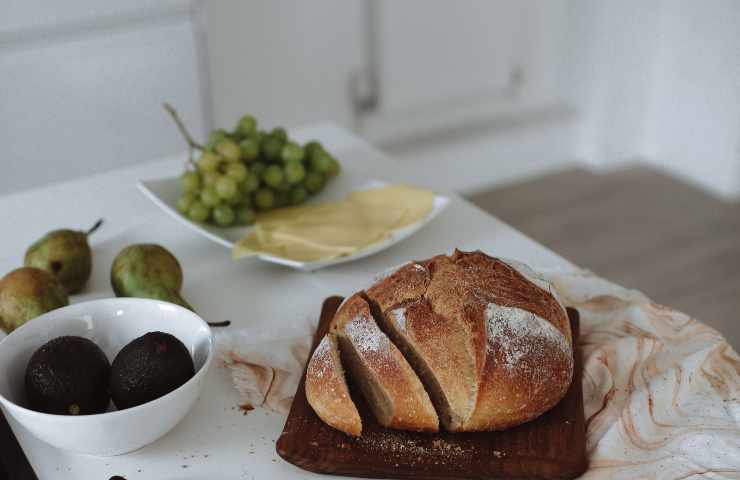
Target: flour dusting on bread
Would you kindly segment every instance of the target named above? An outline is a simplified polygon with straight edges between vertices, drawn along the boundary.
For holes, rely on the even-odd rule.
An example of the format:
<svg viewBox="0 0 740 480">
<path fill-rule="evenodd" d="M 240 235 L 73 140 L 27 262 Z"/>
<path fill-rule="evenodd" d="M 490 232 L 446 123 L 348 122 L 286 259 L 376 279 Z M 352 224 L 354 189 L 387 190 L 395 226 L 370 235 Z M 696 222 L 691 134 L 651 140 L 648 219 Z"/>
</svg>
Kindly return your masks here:
<svg viewBox="0 0 740 480">
<path fill-rule="evenodd" d="M 312 356 L 312 361 L 308 364 L 312 374 L 319 378 L 323 377 L 326 372 L 332 367 L 332 360 L 330 348 L 331 346 L 329 338 L 326 334 L 317 347 Z"/>
<path fill-rule="evenodd" d="M 375 324 L 363 316 L 359 315 L 355 317 L 346 325 L 345 330 L 354 345 L 363 353 L 389 353 L 389 340 L 379 329 Z"/>
<path fill-rule="evenodd" d="M 502 306 L 490 302 L 485 309 L 487 342 L 489 350 L 497 347 L 502 350 L 507 368 L 517 368 L 521 360 L 526 356 L 539 355 L 542 350 L 540 341 L 556 348 L 566 356 L 570 356 L 570 346 L 564 335 L 549 322 L 523 309 Z"/>
<path fill-rule="evenodd" d="M 406 308 L 401 307 L 391 311 L 391 314 L 399 328 L 402 330 L 406 330 Z"/>
</svg>

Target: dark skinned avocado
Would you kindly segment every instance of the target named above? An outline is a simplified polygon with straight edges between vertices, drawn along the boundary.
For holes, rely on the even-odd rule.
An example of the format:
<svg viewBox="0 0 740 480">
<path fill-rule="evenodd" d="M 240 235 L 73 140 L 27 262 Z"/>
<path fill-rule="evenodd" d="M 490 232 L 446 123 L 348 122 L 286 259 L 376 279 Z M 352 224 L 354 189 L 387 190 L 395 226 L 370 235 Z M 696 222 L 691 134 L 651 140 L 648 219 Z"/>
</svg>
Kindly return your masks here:
<svg viewBox="0 0 740 480">
<path fill-rule="evenodd" d="M 106 411 L 110 401 L 110 395 L 108 389 L 108 381 L 110 373 L 110 364 L 104 352 L 89 339 L 73 336 L 64 336 L 53 339 L 42 346 L 32 355 L 26 368 L 25 383 L 28 405 L 32 409 L 40 412 L 63 415 L 83 415 L 101 413 Z"/>
<path fill-rule="evenodd" d="M 110 382 L 110 391 L 114 403 L 119 410 L 133 407 L 156 399 L 169 393 L 182 385 L 195 375 L 193 360 L 189 352 L 182 342 L 172 335 L 161 332 L 150 332 L 132 341 L 119 352 L 112 364 Z"/>
</svg>

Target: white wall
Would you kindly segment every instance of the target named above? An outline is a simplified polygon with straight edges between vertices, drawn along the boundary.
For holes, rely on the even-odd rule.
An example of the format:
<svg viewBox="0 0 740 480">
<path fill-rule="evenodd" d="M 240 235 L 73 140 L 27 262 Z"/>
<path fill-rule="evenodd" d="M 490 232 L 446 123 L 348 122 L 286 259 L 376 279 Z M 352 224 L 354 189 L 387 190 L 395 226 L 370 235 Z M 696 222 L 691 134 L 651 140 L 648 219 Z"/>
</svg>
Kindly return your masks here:
<svg viewBox="0 0 740 480">
<path fill-rule="evenodd" d="M 658 34 L 653 81 L 651 85 L 645 151 L 648 162 L 672 171 L 726 197 L 740 197 L 740 2 L 732 0 L 714 0 L 701 2 L 683 1 L 663 2 Z"/>
<path fill-rule="evenodd" d="M 318 0 L 307 2 L 289 0 L 224 1 L 206 3 L 209 61 L 215 126 L 230 128 L 240 115 L 250 111 L 269 127 L 278 123 L 289 126 L 329 119 L 352 129 L 419 171 L 419 181 L 461 191 L 474 190 L 563 165 L 575 159 L 575 117 L 561 93 L 568 0 L 537 1 L 471 0 L 463 3 L 442 1 Z M 367 110 L 356 110 L 350 93 L 352 75 L 365 79 L 374 69 L 380 86 L 377 105 Z M 368 18 L 376 19 L 373 38 Z"/>
<path fill-rule="evenodd" d="M 176 106 L 194 131 L 202 134 L 204 121 L 196 56 L 197 52 L 190 3 L 170 0 L 118 2 L 86 0 L 58 2 L 7 0 L 0 4 L 0 141 L 2 147 L 0 185 L 0 194 L 87 175 L 153 159 L 184 150 L 183 141 L 161 107 L 162 101 L 169 100 Z"/>
<path fill-rule="evenodd" d="M 563 88 L 571 104 L 577 108 L 580 116 L 580 131 L 578 135 L 578 156 L 590 165 L 598 167 L 620 161 L 638 158 L 644 154 L 646 115 L 648 110 L 655 31 L 659 2 L 652 0 L 627 0 L 616 2 L 574 0 L 569 3 L 567 53 L 567 59 L 563 82 Z"/>
<path fill-rule="evenodd" d="M 200 138 L 210 126 L 229 127 L 246 111 L 257 115 L 264 124 L 293 126 L 328 119 L 349 127 L 419 170 L 420 177 L 448 188 L 468 191 L 579 162 L 604 170 L 637 160 L 664 168 L 725 197 L 740 197 L 740 1 L 624 0 L 619 2 L 584 0 L 473 0 L 453 5 L 425 0 L 314 0 L 308 3 L 297 0 L 134 0 L 127 2 L 85 0 L 51 3 L 40 0 L 0 2 L 0 141 L 3 147 L 0 194 L 143 161 L 182 150 L 182 140 L 158 105 L 171 99 Z M 373 53 L 381 89 L 376 107 L 358 111 L 350 92 L 350 77 L 361 78 L 373 64 Z M 367 17 L 377 15 L 376 47 L 373 51 Z"/>
<path fill-rule="evenodd" d="M 289 127 L 319 121 L 331 120 L 348 127 L 352 125 L 352 114 L 347 81 L 351 73 L 363 65 L 362 4 L 359 0 L 314 0 L 310 2 L 291 0 L 222 0 L 205 2 L 208 55 L 212 93 L 214 126 L 231 129 L 241 115 L 251 113 L 266 126 L 284 125 Z"/>
<path fill-rule="evenodd" d="M 590 165 L 605 169 L 615 168 L 627 162 L 642 161 L 689 180 L 717 195 L 734 199 L 740 195 L 740 2 L 729 0 L 712 0 L 704 2 L 661 0 L 628 0 L 620 2 L 595 2 L 588 0 L 572 0 L 569 72 L 567 84 L 571 86 L 569 98 L 581 115 L 578 139 L 578 155 Z"/>
</svg>

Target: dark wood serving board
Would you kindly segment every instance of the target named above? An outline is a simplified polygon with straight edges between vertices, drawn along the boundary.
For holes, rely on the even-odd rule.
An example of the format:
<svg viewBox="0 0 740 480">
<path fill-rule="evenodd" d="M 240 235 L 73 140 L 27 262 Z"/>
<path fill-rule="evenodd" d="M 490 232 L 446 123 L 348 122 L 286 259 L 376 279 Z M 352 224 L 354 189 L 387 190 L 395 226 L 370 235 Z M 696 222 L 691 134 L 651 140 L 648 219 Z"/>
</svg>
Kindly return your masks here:
<svg viewBox="0 0 740 480">
<path fill-rule="evenodd" d="M 350 389 L 362 418 L 363 428 L 362 437 L 355 439 L 330 427 L 319 419 L 308 403 L 305 394 L 305 371 L 299 386 L 283 431 L 276 445 L 278 454 L 287 461 L 305 470 L 320 473 L 376 478 L 479 479 L 570 479 L 579 476 L 587 467 L 585 452 L 585 427 L 582 392 L 582 367 L 580 353 L 576 347 L 574 380 L 566 395 L 560 403 L 536 420 L 503 432 L 459 433 L 440 432 L 435 434 L 405 432 L 384 428 L 376 422 L 367 405 L 350 383 Z M 331 297 L 325 300 L 311 352 L 329 328 L 329 323 L 341 302 L 342 297 Z M 574 339 L 578 339 L 579 323 L 577 310 L 568 309 Z"/>
</svg>

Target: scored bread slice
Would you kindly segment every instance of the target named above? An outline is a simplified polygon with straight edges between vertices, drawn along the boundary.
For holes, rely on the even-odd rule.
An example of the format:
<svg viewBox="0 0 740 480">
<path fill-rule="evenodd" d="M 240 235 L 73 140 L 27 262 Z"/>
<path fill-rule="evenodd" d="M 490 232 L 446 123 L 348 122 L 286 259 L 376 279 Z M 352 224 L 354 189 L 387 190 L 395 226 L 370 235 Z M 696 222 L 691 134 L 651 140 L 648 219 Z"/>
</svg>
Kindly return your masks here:
<svg viewBox="0 0 740 480">
<path fill-rule="evenodd" d="M 448 431 L 460 431 L 474 410 L 478 384 L 475 350 L 468 331 L 457 316 L 443 316 L 435 313 L 428 302 L 422 296 L 430 282 L 430 273 L 424 265 L 413 263 L 404 266 L 367 290 L 366 296 L 375 316 L 394 342 L 399 347 L 422 380 L 436 408 L 441 422 Z"/>
<path fill-rule="evenodd" d="M 352 436 L 360 436 L 362 428 L 361 419 L 354 403 L 351 398 L 341 363 L 336 339 L 333 334 L 329 333 L 324 336 L 312 355 L 307 368 L 305 391 L 308 402 L 320 418 L 330 426 Z"/>
<path fill-rule="evenodd" d="M 366 300 L 359 294 L 355 294 L 343 303 L 332 322 L 331 331 L 336 334 L 341 352 L 342 361 L 363 394 L 379 423 L 384 426 L 397 429 L 436 432 L 439 428 L 439 420 L 428 394 L 414 371 L 399 350 L 376 324 Z"/>
</svg>

